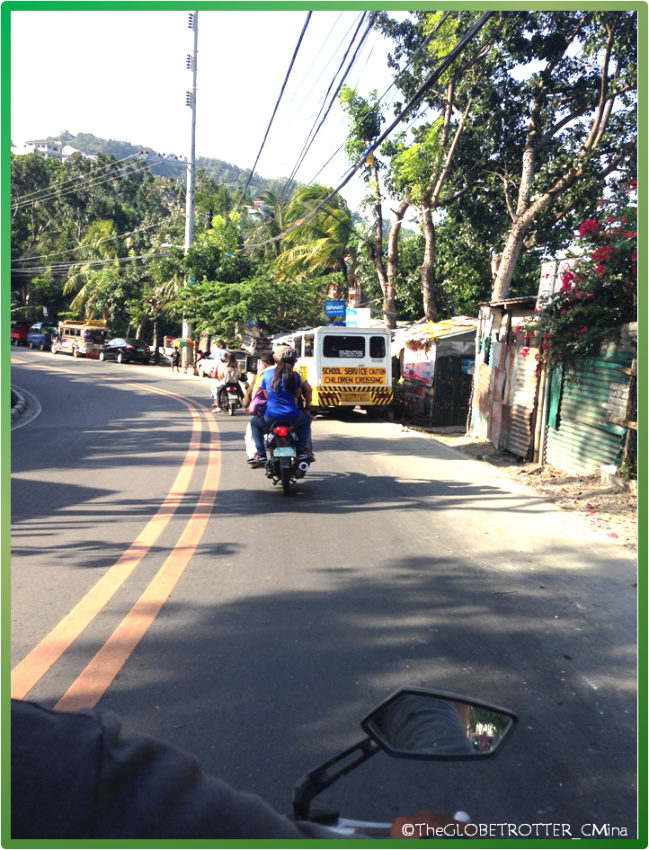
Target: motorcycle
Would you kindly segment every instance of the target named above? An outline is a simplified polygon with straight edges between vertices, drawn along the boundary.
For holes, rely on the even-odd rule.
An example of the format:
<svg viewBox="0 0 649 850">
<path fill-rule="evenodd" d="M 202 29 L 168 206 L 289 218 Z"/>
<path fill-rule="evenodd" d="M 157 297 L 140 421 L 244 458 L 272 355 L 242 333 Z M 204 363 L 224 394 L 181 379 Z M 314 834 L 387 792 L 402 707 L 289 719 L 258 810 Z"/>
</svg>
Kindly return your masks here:
<svg viewBox="0 0 649 850">
<path fill-rule="evenodd" d="M 265 465 L 266 476 L 273 481 L 274 485 L 281 482 L 283 494 L 289 496 L 291 484 L 304 477 L 309 468 L 310 459 L 297 460 L 297 434 L 289 422 L 278 420 L 271 424 L 268 432 L 264 437 L 266 449 L 267 461 Z"/>
<path fill-rule="evenodd" d="M 234 415 L 235 410 L 242 407 L 241 399 L 238 390 L 238 384 L 228 383 L 220 390 L 220 404 L 221 408 L 224 412 L 227 411 L 230 416 Z"/>
<path fill-rule="evenodd" d="M 472 837 L 470 819 L 466 812 L 458 811 L 453 818 L 428 813 L 424 824 L 421 812 L 410 818 L 398 818 L 394 825 L 341 818 L 338 812 L 327 810 L 311 811 L 311 802 L 320 794 L 341 778 L 381 751 L 398 758 L 441 761 L 494 758 L 511 736 L 519 719 L 509 710 L 472 698 L 424 688 L 403 687 L 390 696 L 361 721 L 361 726 L 366 735 L 364 739 L 303 776 L 293 787 L 293 819 L 317 822 L 342 835 L 362 837 L 454 837 L 460 835 Z"/>
</svg>

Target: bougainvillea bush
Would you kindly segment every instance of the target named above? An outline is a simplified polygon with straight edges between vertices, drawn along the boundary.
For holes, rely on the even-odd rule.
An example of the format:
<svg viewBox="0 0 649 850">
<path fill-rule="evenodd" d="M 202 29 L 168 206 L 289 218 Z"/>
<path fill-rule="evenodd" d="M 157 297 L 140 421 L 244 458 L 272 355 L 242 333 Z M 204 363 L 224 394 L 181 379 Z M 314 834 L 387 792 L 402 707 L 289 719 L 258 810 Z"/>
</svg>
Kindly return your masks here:
<svg viewBox="0 0 649 850">
<path fill-rule="evenodd" d="M 569 372 L 574 372 L 575 362 L 581 357 L 596 353 L 602 343 L 614 339 L 621 325 L 636 320 L 637 306 L 637 210 L 635 201 L 637 181 L 629 181 L 615 188 L 609 198 L 600 202 L 597 218 L 582 222 L 575 240 L 579 247 L 579 256 L 572 269 L 563 274 L 560 292 L 547 299 L 532 319 L 515 329 L 515 334 L 524 334 L 524 342 L 538 347 L 539 369 L 546 363 L 551 371 L 563 365 Z"/>
</svg>

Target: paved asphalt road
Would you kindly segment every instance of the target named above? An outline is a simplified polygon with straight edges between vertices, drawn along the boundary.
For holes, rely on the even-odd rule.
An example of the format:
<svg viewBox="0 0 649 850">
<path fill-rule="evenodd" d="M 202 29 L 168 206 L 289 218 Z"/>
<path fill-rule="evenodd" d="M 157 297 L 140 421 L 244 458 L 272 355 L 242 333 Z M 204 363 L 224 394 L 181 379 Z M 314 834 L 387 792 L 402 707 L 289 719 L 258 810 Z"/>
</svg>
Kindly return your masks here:
<svg viewBox="0 0 649 850">
<path fill-rule="evenodd" d="M 173 392 L 207 411 L 209 383 L 149 367 L 99 363 L 19 349 L 12 351 L 12 381 L 40 402 L 40 414 L 12 432 L 13 597 L 13 663 L 30 667 L 33 651 L 129 550 L 138 565 L 64 653 L 31 685 L 27 696 L 52 707 L 70 688 L 99 687 L 98 707 L 119 712 L 128 729 L 148 732 L 197 754 L 206 770 L 265 798 L 280 811 L 289 812 L 292 783 L 303 773 L 361 738 L 359 719 L 393 690 L 406 683 L 463 693 L 508 706 L 520 714 L 517 732 L 498 758 L 483 762 L 431 763 L 394 760 L 381 754 L 326 791 L 320 802 L 352 817 L 387 820 L 425 808 L 448 814 L 464 808 L 476 823 L 569 824 L 574 838 L 607 824 L 635 833 L 635 558 L 630 552 L 583 529 L 574 518 L 524 490 L 492 468 L 431 440 L 355 413 L 314 425 L 315 465 L 289 498 L 244 462 L 243 435 L 247 416 L 217 416 L 218 435 L 209 433 L 209 416 L 193 414 Z M 113 654 L 134 637 L 132 607 L 151 584 L 161 567 L 185 556 L 172 591 L 113 679 L 93 678 L 93 660 L 112 635 Z M 131 547 L 145 528 L 156 531 L 144 546 Z M 189 544 L 182 536 L 190 523 L 199 523 Z M 211 516 L 209 490 L 219 477 Z M 161 510 L 166 523 L 154 525 Z"/>
</svg>

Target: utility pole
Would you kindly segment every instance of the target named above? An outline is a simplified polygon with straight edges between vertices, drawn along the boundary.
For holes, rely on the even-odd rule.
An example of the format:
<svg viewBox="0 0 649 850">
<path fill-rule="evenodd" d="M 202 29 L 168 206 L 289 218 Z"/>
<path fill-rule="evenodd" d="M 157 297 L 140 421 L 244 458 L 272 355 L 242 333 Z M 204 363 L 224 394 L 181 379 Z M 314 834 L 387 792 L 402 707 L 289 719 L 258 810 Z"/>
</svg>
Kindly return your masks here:
<svg viewBox="0 0 649 850">
<path fill-rule="evenodd" d="M 191 109 L 191 123 L 190 152 L 187 170 L 186 213 L 184 250 L 186 255 L 194 240 L 194 209 L 195 187 L 195 145 L 196 111 L 198 32 L 198 11 L 189 14 L 188 27 L 194 31 L 194 40 L 193 53 L 187 55 L 187 69 L 192 70 L 192 89 L 187 92 L 186 103 Z M 193 353 L 191 348 L 187 346 L 183 349 L 184 355 L 184 361 L 183 365 L 187 367 L 193 365 Z M 191 338 L 194 327 L 183 318 L 182 337 Z"/>
</svg>

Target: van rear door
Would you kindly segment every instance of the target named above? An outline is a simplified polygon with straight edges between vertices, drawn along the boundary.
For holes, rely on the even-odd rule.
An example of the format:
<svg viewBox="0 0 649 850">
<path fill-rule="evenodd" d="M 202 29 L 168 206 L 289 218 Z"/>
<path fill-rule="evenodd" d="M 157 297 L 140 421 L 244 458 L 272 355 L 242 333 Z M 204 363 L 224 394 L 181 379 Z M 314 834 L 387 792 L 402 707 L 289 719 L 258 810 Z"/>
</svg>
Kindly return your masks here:
<svg viewBox="0 0 649 850">
<path fill-rule="evenodd" d="M 358 330 L 349 328 L 344 333 L 322 330 L 319 341 L 321 378 L 319 382 L 323 389 L 341 390 L 338 403 L 345 404 L 372 404 L 376 402 L 372 390 L 391 386 L 390 363 L 388 355 L 388 337 L 386 333 L 369 330 Z"/>
</svg>

